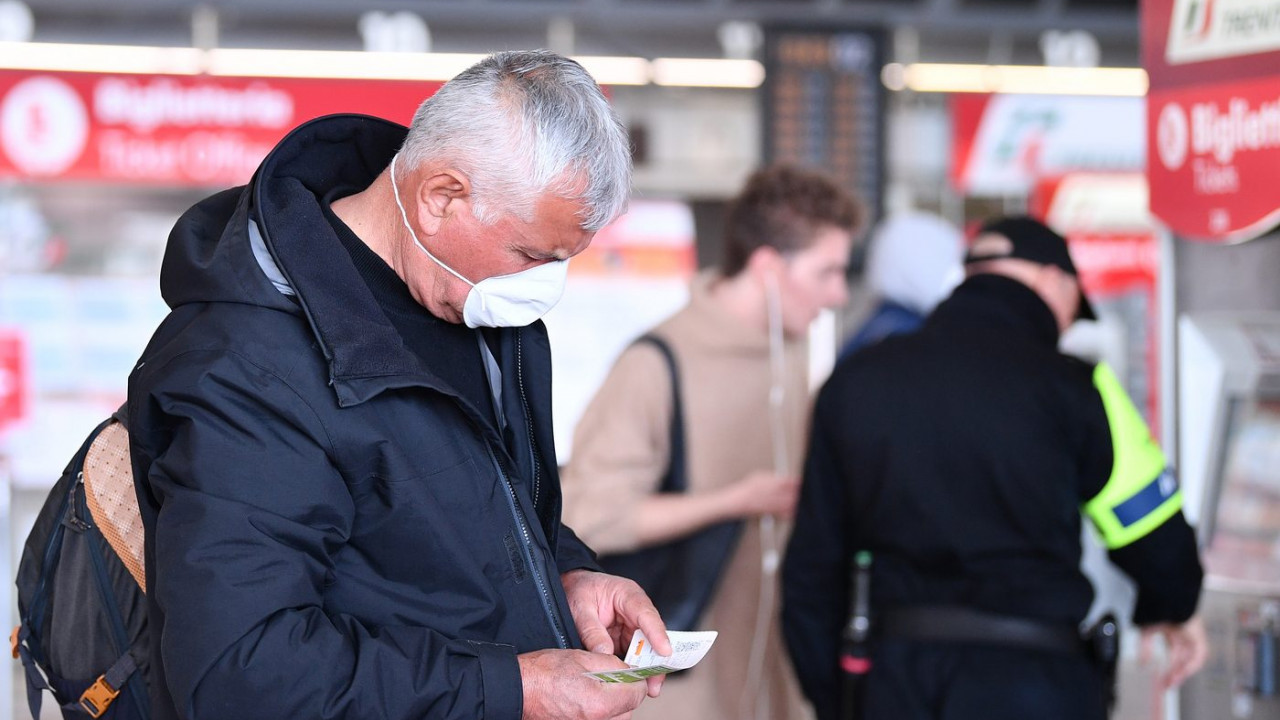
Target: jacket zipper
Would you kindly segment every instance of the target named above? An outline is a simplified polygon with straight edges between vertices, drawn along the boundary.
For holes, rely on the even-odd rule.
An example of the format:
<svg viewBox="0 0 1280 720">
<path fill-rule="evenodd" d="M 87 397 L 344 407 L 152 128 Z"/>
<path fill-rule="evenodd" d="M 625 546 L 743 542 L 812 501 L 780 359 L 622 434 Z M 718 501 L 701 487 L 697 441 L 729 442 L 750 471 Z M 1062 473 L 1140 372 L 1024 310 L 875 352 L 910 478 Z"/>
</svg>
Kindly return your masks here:
<svg viewBox="0 0 1280 720">
<path fill-rule="evenodd" d="M 569 645 L 566 632 L 555 608 L 541 564 L 534 561 L 534 546 L 530 529 L 526 519 L 519 506 L 514 487 L 495 456 L 491 446 L 486 442 L 486 448 L 491 462 L 501 478 L 512 515 L 521 533 L 524 559 L 528 563 L 538 589 L 545 613 L 561 649 L 568 649 Z"/>
<path fill-rule="evenodd" d="M 520 393 L 529 443 L 529 458 L 533 473 L 532 490 L 533 501 L 535 509 L 539 507 L 540 489 L 540 473 L 535 451 L 536 446 L 532 423 L 532 418 L 523 380 L 522 341 L 522 330 L 517 330 L 515 334 L 516 340 L 517 362 L 516 366 L 517 374 L 517 383 Z"/>
</svg>

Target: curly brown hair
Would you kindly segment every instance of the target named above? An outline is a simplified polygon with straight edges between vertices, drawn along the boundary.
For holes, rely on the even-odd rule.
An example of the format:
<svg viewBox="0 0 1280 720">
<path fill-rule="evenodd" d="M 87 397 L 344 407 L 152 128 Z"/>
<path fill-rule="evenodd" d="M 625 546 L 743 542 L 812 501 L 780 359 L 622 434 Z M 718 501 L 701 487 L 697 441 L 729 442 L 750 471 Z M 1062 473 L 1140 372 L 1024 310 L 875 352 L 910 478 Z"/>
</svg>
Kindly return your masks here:
<svg viewBox="0 0 1280 720">
<path fill-rule="evenodd" d="M 758 248 L 769 246 L 783 254 L 800 251 L 808 247 L 821 229 L 834 226 L 854 233 L 863 222 L 863 210 L 858 200 L 829 177 L 821 173 L 786 165 L 776 165 L 756 171 L 729 206 L 725 223 L 722 272 L 726 278 L 736 276 L 745 268 L 750 257 Z"/>
</svg>

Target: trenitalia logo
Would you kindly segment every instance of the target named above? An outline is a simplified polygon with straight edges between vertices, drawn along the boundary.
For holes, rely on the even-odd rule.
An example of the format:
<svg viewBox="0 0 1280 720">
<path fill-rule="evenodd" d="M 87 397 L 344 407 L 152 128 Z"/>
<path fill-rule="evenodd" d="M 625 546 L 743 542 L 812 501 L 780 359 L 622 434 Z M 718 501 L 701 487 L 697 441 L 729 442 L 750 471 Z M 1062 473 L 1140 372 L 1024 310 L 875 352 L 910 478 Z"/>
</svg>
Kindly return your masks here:
<svg viewBox="0 0 1280 720">
<path fill-rule="evenodd" d="M 1179 64 L 1247 55 L 1280 49 L 1280 0 L 1174 0 L 1168 40 L 1166 47 L 1166 61 L 1171 64 Z"/>
<path fill-rule="evenodd" d="M 1182 24 L 1182 32 L 1186 37 L 1198 40 L 1204 40 L 1208 36 L 1211 23 L 1214 0 L 1191 0 L 1185 12 L 1185 16 L 1175 17 L 1174 21 Z"/>
</svg>

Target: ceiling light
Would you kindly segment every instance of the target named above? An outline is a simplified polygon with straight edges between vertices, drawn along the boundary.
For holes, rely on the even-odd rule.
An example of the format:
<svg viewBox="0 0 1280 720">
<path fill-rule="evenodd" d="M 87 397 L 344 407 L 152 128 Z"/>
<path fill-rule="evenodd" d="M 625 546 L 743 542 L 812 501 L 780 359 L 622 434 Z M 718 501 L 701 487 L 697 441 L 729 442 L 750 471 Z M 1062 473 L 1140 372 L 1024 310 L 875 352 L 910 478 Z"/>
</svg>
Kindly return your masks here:
<svg viewBox="0 0 1280 720">
<path fill-rule="evenodd" d="M 651 81 L 650 72 L 650 64 L 647 60 L 637 57 L 582 56 L 574 57 L 592 76 L 600 85 L 646 85 Z"/>
<path fill-rule="evenodd" d="M 333 51 L 270 49 L 215 48 L 209 49 L 110 45 L 0 42 L 0 69 L 106 73 L 208 75 L 212 76 L 365 79 L 421 81 L 447 81 L 485 56 L 481 54 Z M 664 58 L 649 61 L 640 57 L 582 56 L 576 58 L 601 85 L 643 85 L 654 82 L 660 85 L 745 88 L 757 88 L 764 79 L 764 67 L 755 60 Z"/>
<path fill-rule="evenodd" d="M 138 74 L 170 74 L 189 75 L 201 72 L 203 52 L 195 48 L 19 42 L 0 42 L 0 69 L 111 73 Z"/>
<path fill-rule="evenodd" d="M 209 74 L 221 76 L 364 79 L 447 81 L 485 56 L 479 54 L 328 51 L 215 48 L 207 51 L 206 69 Z"/>
<path fill-rule="evenodd" d="M 961 64 L 915 63 L 907 65 L 889 64 L 882 70 L 882 82 L 891 90 L 909 89 L 918 92 L 1041 94 L 1111 96 L 1145 96 L 1148 86 L 1147 73 L 1140 68 L 1094 68 Z"/>
<path fill-rule="evenodd" d="M 756 88 L 763 82 L 765 70 L 759 61 L 750 60 L 683 58 L 658 58 L 652 61 L 653 80 L 657 85 L 670 86 L 721 87 L 732 88 Z"/>
</svg>

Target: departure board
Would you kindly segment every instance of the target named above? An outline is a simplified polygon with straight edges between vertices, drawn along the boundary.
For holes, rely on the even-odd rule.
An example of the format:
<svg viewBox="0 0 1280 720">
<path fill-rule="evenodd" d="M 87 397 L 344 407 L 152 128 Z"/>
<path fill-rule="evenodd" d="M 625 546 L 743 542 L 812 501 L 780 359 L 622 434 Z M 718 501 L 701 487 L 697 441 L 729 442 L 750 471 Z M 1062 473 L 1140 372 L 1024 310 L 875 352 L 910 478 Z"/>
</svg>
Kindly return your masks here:
<svg viewBox="0 0 1280 720">
<path fill-rule="evenodd" d="M 762 90 L 765 162 L 783 162 L 824 170 L 864 200 L 874 222 L 881 216 L 885 158 L 883 125 L 885 92 L 879 76 L 883 65 L 884 32 L 877 28 L 859 28 L 774 26 L 765 28 L 765 55 L 766 77 Z"/>
</svg>

